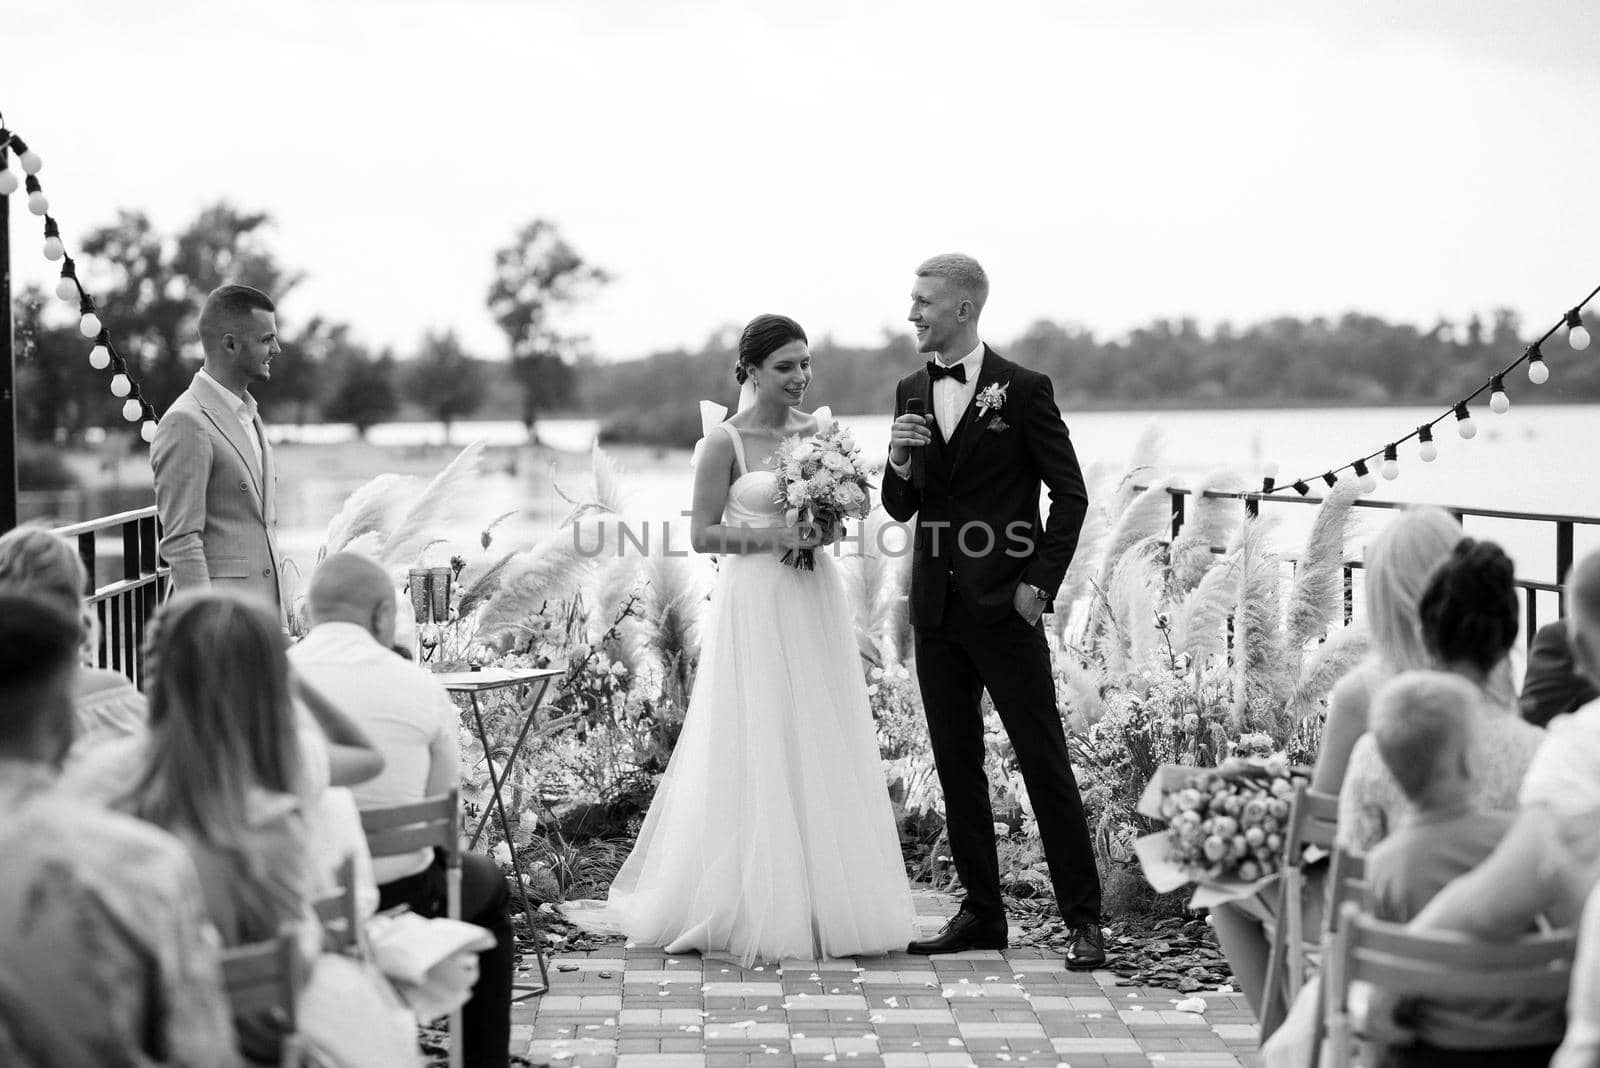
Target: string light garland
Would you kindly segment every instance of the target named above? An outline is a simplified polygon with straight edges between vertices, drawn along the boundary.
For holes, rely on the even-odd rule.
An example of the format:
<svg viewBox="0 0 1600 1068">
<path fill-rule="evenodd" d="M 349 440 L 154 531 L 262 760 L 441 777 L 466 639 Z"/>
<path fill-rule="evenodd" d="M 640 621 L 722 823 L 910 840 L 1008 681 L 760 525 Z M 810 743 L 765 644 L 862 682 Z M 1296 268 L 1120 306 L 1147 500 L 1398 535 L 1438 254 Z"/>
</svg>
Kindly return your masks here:
<svg viewBox="0 0 1600 1068">
<path fill-rule="evenodd" d="M 1368 467 L 1369 462 L 1381 459 L 1380 472 L 1387 481 L 1399 478 L 1399 447 L 1414 439 L 1418 444 L 1417 454 L 1422 461 L 1430 463 L 1437 459 L 1438 447 L 1434 437 L 1434 427 L 1452 416 L 1456 419 L 1457 430 L 1462 439 L 1472 439 L 1478 432 L 1468 405 L 1488 390 L 1490 411 L 1501 414 L 1510 409 L 1510 397 L 1505 385 L 1505 377 L 1526 361 L 1528 381 L 1534 385 L 1541 385 L 1548 381 L 1550 371 L 1542 347 L 1558 332 L 1565 329 L 1568 343 L 1574 351 L 1584 351 L 1592 339 L 1582 317 L 1583 310 L 1600 292 L 1598 285 L 1584 299 L 1563 314 L 1561 318 L 1506 366 L 1465 397 L 1453 403 L 1435 419 L 1419 426 L 1410 434 L 1320 476 L 1330 487 L 1336 484 L 1338 473 L 1348 470 L 1354 472 L 1364 493 L 1372 492 L 1377 484 Z M 1309 495 L 1308 479 L 1304 477 L 1282 484 L 1277 483 L 1277 465 L 1270 465 L 1269 474 L 1264 480 L 1260 496 L 1268 496 L 1290 488 L 1302 496 Z"/>
<path fill-rule="evenodd" d="M 82 287 L 72 258 L 66 251 L 57 220 L 49 212 L 49 201 L 37 176 L 43 165 L 42 158 L 18 136 L 6 129 L 0 117 L 0 196 L 11 196 L 21 186 L 27 193 L 29 211 L 43 218 L 43 256 L 50 262 L 63 261 L 55 291 L 60 300 L 78 305 L 80 334 L 93 342 L 88 359 L 92 369 L 113 372 L 108 384 L 111 393 L 122 400 L 121 415 L 130 423 L 139 423 L 139 435 L 146 444 L 153 441 L 158 420 L 154 407 L 143 397 L 139 386 L 130 374 L 125 360 L 114 346 L 91 297 Z M 21 183 L 9 165 L 6 148 L 13 150 L 24 176 Z"/>
</svg>

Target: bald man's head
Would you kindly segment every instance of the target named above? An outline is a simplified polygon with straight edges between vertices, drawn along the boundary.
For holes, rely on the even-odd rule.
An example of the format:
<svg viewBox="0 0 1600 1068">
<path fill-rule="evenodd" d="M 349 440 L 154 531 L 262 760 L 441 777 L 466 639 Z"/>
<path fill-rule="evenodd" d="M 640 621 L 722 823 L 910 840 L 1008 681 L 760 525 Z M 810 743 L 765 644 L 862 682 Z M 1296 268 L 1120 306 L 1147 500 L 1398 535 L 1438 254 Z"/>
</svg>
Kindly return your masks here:
<svg viewBox="0 0 1600 1068">
<path fill-rule="evenodd" d="M 1600 550 L 1583 557 L 1569 573 L 1566 586 L 1568 597 L 1568 636 L 1578 671 L 1591 682 L 1600 685 Z"/>
<path fill-rule="evenodd" d="M 313 575 L 308 600 L 313 625 L 331 622 L 345 622 L 362 626 L 386 647 L 394 644 L 395 618 L 395 591 L 386 572 L 372 559 L 356 553 L 340 552 L 327 557 L 318 567 Z"/>
</svg>

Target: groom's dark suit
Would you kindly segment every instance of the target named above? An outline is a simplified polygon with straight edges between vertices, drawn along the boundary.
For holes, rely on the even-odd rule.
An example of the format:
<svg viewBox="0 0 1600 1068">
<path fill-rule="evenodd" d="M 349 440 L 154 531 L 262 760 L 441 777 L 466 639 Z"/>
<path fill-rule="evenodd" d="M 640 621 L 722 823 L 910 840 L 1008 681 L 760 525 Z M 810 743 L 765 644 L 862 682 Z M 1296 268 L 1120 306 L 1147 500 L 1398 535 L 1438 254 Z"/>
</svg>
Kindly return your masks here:
<svg viewBox="0 0 1600 1068">
<path fill-rule="evenodd" d="M 884 509 L 899 521 L 917 515 L 910 600 L 919 681 L 943 792 L 952 858 L 966 892 L 965 908 L 986 921 L 1004 916 L 984 754 L 981 694 L 986 688 L 1011 740 L 1036 817 L 1062 917 L 1071 925 L 1098 923 L 1101 885 L 1056 701 L 1051 661 L 1042 622 L 1030 627 L 1013 607 L 1014 591 L 1024 581 L 1054 596 L 1073 556 L 1088 503 L 1082 475 L 1048 377 L 1009 362 L 986 346 L 973 399 L 956 428 L 935 427 L 932 441 L 923 448 L 921 486 L 886 468 L 882 492 Z M 929 371 L 921 367 L 896 385 L 895 416 L 905 413 L 909 398 L 922 398 L 924 413 L 935 411 Z M 1005 388 L 1003 403 L 979 416 L 979 399 L 991 385 Z M 1040 519 L 1041 483 L 1051 494 L 1048 521 Z"/>
</svg>

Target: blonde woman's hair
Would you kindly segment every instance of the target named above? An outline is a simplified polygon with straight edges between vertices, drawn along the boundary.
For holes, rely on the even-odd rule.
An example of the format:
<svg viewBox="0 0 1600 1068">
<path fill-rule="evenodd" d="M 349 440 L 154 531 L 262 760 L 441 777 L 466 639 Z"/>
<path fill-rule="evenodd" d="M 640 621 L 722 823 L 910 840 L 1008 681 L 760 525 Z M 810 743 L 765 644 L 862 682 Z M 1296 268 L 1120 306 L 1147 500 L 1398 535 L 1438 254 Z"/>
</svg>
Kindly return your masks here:
<svg viewBox="0 0 1600 1068">
<path fill-rule="evenodd" d="M 1430 667 L 1432 662 L 1422 640 L 1418 605 L 1435 571 L 1449 558 L 1453 549 L 1465 537 L 1459 522 L 1443 509 L 1429 506 L 1404 509 L 1367 545 L 1364 556 L 1366 606 L 1371 645 L 1382 663 L 1393 673 Z"/>
<path fill-rule="evenodd" d="M 76 550 L 69 542 L 42 526 L 23 525 L 0 536 L 0 581 L 5 581 L 13 590 L 50 598 L 67 608 L 76 616 L 80 611 L 87 583 L 86 570 Z"/>
<path fill-rule="evenodd" d="M 286 653 L 278 621 L 265 605 L 232 593 L 208 590 L 175 596 L 157 616 L 150 641 L 149 669 L 150 733 L 144 772 L 131 792 L 126 808 L 144 820 L 196 841 L 229 863 L 239 915 L 259 937 L 269 937 L 278 923 L 296 916 L 302 907 L 300 872 L 274 870 L 279 866 L 255 846 L 262 839 L 252 826 L 251 805 L 261 790 L 293 795 L 301 784 L 300 760 Z"/>
</svg>

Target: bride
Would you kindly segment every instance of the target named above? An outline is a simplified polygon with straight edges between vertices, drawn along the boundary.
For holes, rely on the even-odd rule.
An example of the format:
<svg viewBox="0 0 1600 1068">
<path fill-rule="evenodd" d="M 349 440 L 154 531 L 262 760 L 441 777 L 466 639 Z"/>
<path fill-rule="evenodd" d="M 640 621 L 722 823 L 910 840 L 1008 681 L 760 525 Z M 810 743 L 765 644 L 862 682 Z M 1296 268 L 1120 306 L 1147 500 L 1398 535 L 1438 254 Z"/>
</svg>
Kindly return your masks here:
<svg viewBox="0 0 1600 1068">
<path fill-rule="evenodd" d="M 711 600 L 696 680 L 681 735 L 632 852 L 610 888 L 608 917 L 634 941 L 675 951 L 728 952 L 744 963 L 791 958 L 833 958 L 903 949 L 912 936 L 914 911 L 882 769 L 850 610 L 833 560 L 819 550 L 814 571 L 797 570 L 780 562 L 785 550 L 823 546 L 838 533 L 786 525 L 770 458 L 784 437 L 816 432 L 820 419 L 798 409 L 813 374 L 806 334 L 785 316 L 763 315 L 751 321 L 742 333 L 735 373 L 742 387 L 738 414 L 707 431 L 696 467 L 691 538 L 695 550 L 721 555 L 719 580 Z"/>
</svg>

